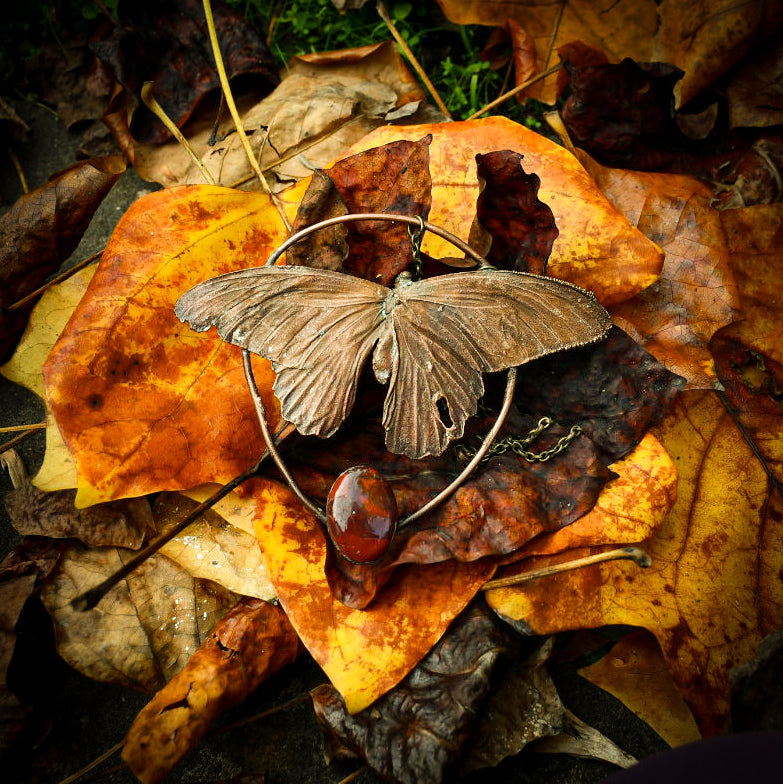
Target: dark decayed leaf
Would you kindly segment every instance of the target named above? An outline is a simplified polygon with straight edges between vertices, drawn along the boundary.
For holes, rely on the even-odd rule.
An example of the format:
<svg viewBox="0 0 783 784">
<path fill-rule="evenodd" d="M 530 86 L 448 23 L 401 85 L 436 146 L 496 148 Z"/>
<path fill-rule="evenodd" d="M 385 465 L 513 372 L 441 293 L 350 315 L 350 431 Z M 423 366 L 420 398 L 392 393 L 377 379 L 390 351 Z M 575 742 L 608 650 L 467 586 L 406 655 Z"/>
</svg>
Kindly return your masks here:
<svg viewBox="0 0 783 784">
<path fill-rule="evenodd" d="M 638 444 L 645 432 L 662 418 L 668 406 L 684 385 L 684 380 L 667 370 L 651 355 L 615 326 L 607 340 L 592 346 L 540 359 L 530 365 L 520 376 L 516 392 L 518 404 L 537 415 L 548 415 L 567 428 L 577 423 L 597 446 L 608 464 L 626 455 Z"/>
<path fill-rule="evenodd" d="M 0 220 L 0 306 L 7 307 L 31 292 L 72 253 L 78 244 L 97 207 L 126 168 L 122 156 L 114 155 L 77 163 L 56 174 L 44 185 L 22 196 Z"/>
<path fill-rule="evenodd" d="M 476 205 L 477 217 L 472 227 L 470 240 L 471 246 L 478 249 L 491 264 L 499 268 L 531 273 L 544 274 L 554 241 L 559 236 L 551 209 L 538 199 L 540 180 L 536 174 L 527 174 L 522 167 L 523 154 L 505 150 L 476 156 L 478 176 L 482 186 Z"/>
<path fill-rule="evenodd" d="M 444 771 L 460 757 L 463 744 L 474 722 L 476 712 L 490 688 L 490 677 L 497 659 L 507 648 L 506 633 L 498 626 L 482 604 L 470 606 L 432 650 L 400 684 L 363 711 L 353 715 L 348 714 L 339 693 L 330 685 L 320 686 L 311 693 L 317 717 L 325 734 L 326 752 L 329 759 L 360 758 L 381 775 L 401 784 L 437 784 L 442 780 Z"/>
<path fill-rule="evenodd" d="M 429 146 L 432 136 L 425 136 L 416 142 L 398 141 L 344 159 L 314 178 L 304 200 L 294 228 L 301 229 L 315 221 L 347 213 L 392 213 L 427 218 L 431 204 L 431 181 L 429 171 Z M 408 265 L 412 258 L 412 245 L 407 225 L 398 223 L 362 221 L 345 225 L 345 232 L 327 229 L 327 240 L 312 239 L 289 249 L 286 263 L 332 269 L 388 286 Z M 326 243 L 326 260 L 317 257 Z M 347 254 L 343 244 L 345 235 L 348 239 Z"/>
<path fill-rule="evenodd" d="M 732 727 L 735 732 L 773 730 L 783 730 L 783 685 L 779 674 L 783 671 L 783 631 L 776 631 L 766 637 L 762 642 L 754 659 L 733 669 L 731 673 L 731 682 L 732 694 L 731 705 Z"/>
<path fill-rule="evenodd" d="M 184 669 L 159 691 L 138 715 L 125 738 L 122 756 L 138 779 L 146 784 L 158 782 L 199 742 L 219 713 L 240 702 L 266 678 L 295 659 L 301 649 L 298 637 L 281 608 L 259 599 L 242 598 L 225 616 L 189 660 Z"/>
<path fill-rule="evenodd" d="M 210 91 L 220 85 L 208 36 L 203 6 L 199 0 L 174 0 L 170 3 L 132 5 L 124 9 L 121 23 L 111 28 L 105 38 L 91 41 L 90 48 L 105 63 L 110 66 L 117 80 L 131 92 L 138 93 L 145 81 L 155 82 L 155 97 L 168 115 L 180 126 L 189 118 L 202 98 Z M 239 74 L 254 74 L 266 93 L 278 80 L 262 37 L 235 11 L 216 1 L 213 5 L 215 24 L 226 70 L 230 79 Z M 135 114 L 131 126 L 135 139 L 149 143 L 161 143 L 171 135 L 150 112 L 141 108 Z"/>
</svg>

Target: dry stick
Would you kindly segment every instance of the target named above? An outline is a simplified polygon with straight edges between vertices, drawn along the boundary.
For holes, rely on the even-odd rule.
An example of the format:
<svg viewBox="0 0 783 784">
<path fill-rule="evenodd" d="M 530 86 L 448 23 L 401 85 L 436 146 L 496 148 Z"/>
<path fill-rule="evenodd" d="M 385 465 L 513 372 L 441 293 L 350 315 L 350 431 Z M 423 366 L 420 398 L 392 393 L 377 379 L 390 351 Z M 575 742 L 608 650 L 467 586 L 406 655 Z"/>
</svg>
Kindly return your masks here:
<svg viewBox="0 0 783 784">
<path fill-rule="evenodd" d="M 553 48 L 559 29 L 567 0 L 561 0 L 559 11 L 555 20 L 553 26 L 544 60 L 544 64 L 545 66 L 549 64 Z"/>
<path fill-rule="evenodd" d="M 115 586 L 143 562 L 180 533 L 212 506 L 245 481 L 255 475 L 269 453 L 265 450 L 255 465 L 240 474 L 219 489 L 199 505 L 177 524 L 135 555 L 119 569 L 98 585 L 71 600 L 70 604 L 73 610 L 81 612 L 94 608 L 103 597 Z M 276 436 L 279 442 L 293 431 L 294 427 L 289 424 Z"/>
<path fill-rule="evenodd" d="M 370 770 L 370 766 L 366 763 L 360 767 L 356 770 L 341 780 L 338 784 L 348 784 L 353 781 L 357 778 L 362 774 Z"/>
<path fill-rule="evenodd" d="M 382 0 L 378 0 L 377 5 L 377 9 L 379 14 L 397 43 L 398 44 L 418 75 L 422 80 L 440 110 L 451 120 L 452 116 L 436 89 L 413 53 L 394 25 Z"/>
<path fill-rule="evenodd" d="M 18 175 L 23 192 L 25 194 L 29 193 L 29 190 L 25 175 L 19 159 L 10 147 L 7 148 L 7 153 Z"/>
<path fill-rule="evenodd" d="M 47 428 L 46 422 L 42 423 L 38 423 L 27 425 L 8 426 L 0 427 L 0 433 L 5 433 L 27 431 L 34 431 Z"/>
<path fill-rule="evenodd" d="M 15 311 L 23 309 L 50 287 L 61 282 L 95 261 L 104 253 L 105 247 L 60 274 L 20 300 L 8 307 L 8 311 Z"/>
<path fill-rule="evenodd" d="M 34 426 L 33 428 L 22 434 L 11 439 L 0 446 L 0 454 L 1 454 L 13 448 L 27 439 L 36 433 L 40 431 L 39 427 Z"/>
<path fill-rule="evenodd" d="M 538 81 L 554 73 L 562 67 L 562 64 L 558 64 L 546 70 L 529 79 L 505 93 L 476 112 L 466 119 L 470 121 L 478 118 L 483 114 L 503 103 L 509 98 L 524 90 Z"/>
<path fill-rule="evenodd" d="M 201 172 L 207 182 L 212 185 L 216 184 L 213 177 L 188 141 L 177 126 L 165 112 L 152 94 L 154 86 L 154 82 L 148 81 L 143 84 L 141 91 L 141 97 L 146 106 L 152 111 L 165 126 L 174 137 L 185 149 Z"/>
<path fill-rule="evenodd" d="M 221 85 L 227 106 L 231 114 L 237 132 L 249 163 L 256 174 L 262 188 L 270 197 L 288 231 L 292 228 L 279 200 L 272 192 L 262 172 L 253 152 L 241 121 L 230 87 L 219 45 L 210 0 L 202 0 L 211 44 Z"/>
<path fill-rule="evenodd" d="M 71 784 L 81 778 L 122 748 L 124 741 L 120 741 L 93 761 L 77 772 L 60 781 L 58 784 Z"/>
<path fill-rule="evenodd" d="M 643 568 L 649 567 L 652 562 L 650 556 L 640 548 L 634 547 L 626 547 L 573 560 L 517 575 L 488 581 L 480 589 L 484 591 L 513 586 L 539 578 L 561 573 L 599 563 L 615 560 L 632 560 Z"/>
</svg>

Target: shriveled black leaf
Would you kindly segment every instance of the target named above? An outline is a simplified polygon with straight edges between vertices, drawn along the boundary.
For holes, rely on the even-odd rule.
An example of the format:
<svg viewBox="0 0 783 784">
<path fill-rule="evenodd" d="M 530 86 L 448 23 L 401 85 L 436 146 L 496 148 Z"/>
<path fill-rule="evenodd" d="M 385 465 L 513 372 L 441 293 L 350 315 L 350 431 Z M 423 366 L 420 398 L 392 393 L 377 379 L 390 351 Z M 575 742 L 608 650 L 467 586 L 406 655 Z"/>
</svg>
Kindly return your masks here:
<svg viewBox="0 0 783 784">
<path fill-rule="evenodd" d="M 498 658 L 506 648 L 505 632 L 497 625 L 483 605 L 472 605 L 454 624 L 435 647 L 400 684 L 363 711 L 354 715 L 347 714 L 340 694 L 330 685 L 322 685 L 311 693 L 317 717 L 325 735 L 327 758 L 362 758 L 376 773 L 401 784 L 436 784 L 442 780 L 445 770 L 460 756 L 463 744 L 475 719 L 475 712 L 483 701 L 490 686 L 490 675 Z"/>
</svg>

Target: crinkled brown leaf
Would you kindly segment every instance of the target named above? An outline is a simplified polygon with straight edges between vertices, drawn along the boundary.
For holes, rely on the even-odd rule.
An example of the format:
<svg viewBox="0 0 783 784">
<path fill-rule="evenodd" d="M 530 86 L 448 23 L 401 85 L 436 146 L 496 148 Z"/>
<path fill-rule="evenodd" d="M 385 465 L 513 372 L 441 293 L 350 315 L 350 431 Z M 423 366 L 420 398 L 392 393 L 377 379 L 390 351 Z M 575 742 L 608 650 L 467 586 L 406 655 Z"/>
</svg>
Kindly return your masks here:
<svg viewBox="0 0 783 784">
<path fill-rule="evenodd" d="M 56 174 L 44 185 L 22 196 L 0 219 L 0 306 L 7 307 L 31 292 L 72 253 L 78 244 L 97 207 L 126 168 L 122 156 L 114 155 L 76 163 Z"/>
<path fill-rule="evenodd" d="M 540 180 L 536 174 L 527 174 L 523 167 L 523 154 L 508 150 L 476 155 L 477 173 L 482 185 L 476 207 L 477 216 L 471 231 L 470 245 L 480 251 L 488 261 L 499 268 L 544 275 L 553 244 L 558 234 L 551 208 L 538 199 Z"/>
<path fill-rule="evenodd" d="M 132 555 L 133 551 L 114 548 L 94 548 L 87 550 L 76 545 L 64 554 L 57 568 L 42 589 L 41 598 L 54 621 L 58 653 L 71 665 L 89 677 L 153 692 L 179 672 L 216 622 L 235 601 L 235 596 L 213 583 L 192 578 L 183 568 L 164 556 L 154 555 L 137 568 L 105 597 L 97 607 L 84 612 L 74 611 L 70 601 L 112 574 Z"/>
<path fill-rule="evenodd" d="M 666 254 L 660 279 L 632 299 L 611 308 L 613 320 L 670 370 L 686 378 L 691 388 L 712 387 L 715 382 L 714 369 L 708 347 L 709 341 L 716 330 L 737 319 L 739 306 L 734 278 L 730 267 L 727 243 L 719 212 L 712 207 L 710 189 L 696 180 L 686 176 L 636 172 L 603 168 L 581 153 L 580 158 L 609 199 L 643 232 L 661 246 Z"/>
<path fill-rule="evenodd" d="M 149 504 L 146 498 L 129 499 L 95 506 L 85 509 L 76 509 L 74 503 L 76 492 L 71 490 L 44 492 L 32 486 L 27 476 L 21 460 L 13 449 L 1 456 L 0 460 L 10 473 L 14 489 L 4 496 L 4 502 L 13 526 L 19 534 L 61 538 L 75 538 L 90 546 L 112 546 L 138 549 L 146 538 L 155 531 Z"/>
<path fill-rule="evenodd" d="M 427 218 L 431 204 L 431 181 L 429 167 L 429 146 L 433 137 L 426 135 L 415 142 L 398 141 L 344 158 L 323 173 L 332 182 L 336 195 L 320 177 L 314 178 L 304 200 L 305 210 L 298 217 L 294 229 L 304 228 L 310 219 L 330 217 L 334 214 L 343 214 L 342 205 L 350 213 L 392 213 Z M 329 268 L 367 279 L 385 286 L 391 286 L 396 276 L 408 266 L 412 257 L 412 244 L 407 224 L 376 221 L 363 221 L 346 224 L 348 251 L 344 259 L 339 258 L 341 245 L 338 241 L 329 254 Z M 315 253 L 321 249 L 316 240 L 299 249 L 295 245 L 287 255 L 288 263 L 322 267 L 324 260 L 313 261 Z"/>
<path fill-rule="evenodd" d="M 403 682 L 368 708 L 354 715 L 349 714 L 338 692 L 330 685 L 320 686 L 311 693 L 317 717 L 324 732 L 328 759 L 361 758 L 380 775 L 402 784 L 438 784 L 449 766 L 460 756 L 463 744 L 475 719 L 476 711 L 489 690 L 491 673 L 498 658 L 508 646 L 505 636 L 482 605 L 474 605 L 461 616 L 432 650 Z"/>
<path fill-rule="evenodd" d="M 628 454 L 639 442 L 649 428 L 660 421 L 669 405 L 683 386 L 683 380 L 666 369 L 650 354 L 615 326 L 608 339 L 592 346 L 540 359 L 530 365 L 520 374 L 516 394 L 517 404 L 538 416 L 550 416 L 566 428 L 578 424 L 598 447 L 608 464 Z"/>
<path fill-rule="evenodd" d="M 199 0 L 175 0 L 160 5 L 134 5 L 124 8 L 120 23 L 109 28 L 106 34 L 91 41 L 90 48 L 102 61 L 110 66 L 116 79 L 131 92 L 138 93 L 145 81 L 155 82 L 155 97 L 176 124 L 181 125 L 190 117 L 199 101 L 209 92 L 220 85 L 208 36 L 203 6 Z M 212 5 L 215 24 L 227 73 L 231 78 L 239 74 L 252 74 L 257 77 L 260 88 L 268 91 L 278 80 L 266 46 L 258 32 L 248 25 L 237 11 L 217 2 Z M 169 133 L 156 117 L 141 107 L 133 117 L 132 129 L 135 137 L 148 142 L 159 143 L 169 137 Z"/>
<path fill-rule="evenodd" d="M 762 50 L 739 70 L 726 89 L 729 111 L 729 127 L 763 127 L 783 124 L 783 87 L 780 76 L 783 71 L 783 41 L 779 41 L 772 46 Z"/>
<path fill-rule="evenodd" d="M 167 775 L 186 753 L 194 748 L 221 712 L 240 702 L 266 678 L 296 658 L 301 649 L 297 635 L 280 608 L 258 599 L 243 598 L 239 601 L 218 623 L 181 671 L 162 689 L 138 715 L 125 738 L 122 755 L 137 778 L 145 784 L 153 784 Z"/>
</svg>

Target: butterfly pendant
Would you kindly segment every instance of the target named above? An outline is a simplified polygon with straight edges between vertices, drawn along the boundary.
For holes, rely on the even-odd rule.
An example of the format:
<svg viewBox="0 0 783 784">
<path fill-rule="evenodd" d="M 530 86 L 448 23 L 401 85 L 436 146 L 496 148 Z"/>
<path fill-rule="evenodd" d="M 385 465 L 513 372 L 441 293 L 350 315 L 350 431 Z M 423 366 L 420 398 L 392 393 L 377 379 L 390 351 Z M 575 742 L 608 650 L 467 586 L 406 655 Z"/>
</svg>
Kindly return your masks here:
<svg viewBox="0 0 783 784">
<path fill-rule="evenodd" d="M 229 273 L 200 283 L 181 297 L 176 306 L 176 315 L 199 332 L 216 325 L 221 338 L 270 360 L 277 375 L 273 390 L 281 403 L 282 415 L 302 433 L 328 437 L 341 425 L 353 406 L 360 372 L 371 354 L 376 380 L 389 386 L 382 413 L 388 451 L 414 458 L 441 454 L 452 440 L 460 438 L 484 391 L 482 374 L 517 366 L 557 351 L 583 346 L 605 337 L 611 325 L 610 317 L 592 294 L 574 285 L 548 277 L 484 267 L 476 271 L 443 275 L 414 282 L 404 272 L 391 288 L 334 271 L 298 266 L 266 266 Z"/>
</svg>

